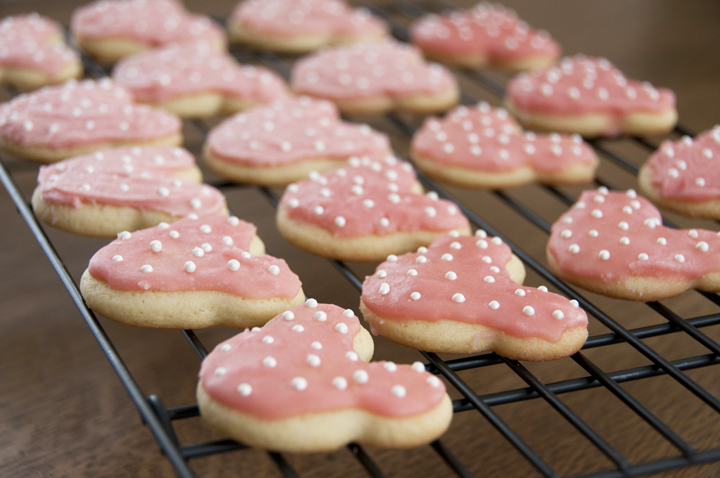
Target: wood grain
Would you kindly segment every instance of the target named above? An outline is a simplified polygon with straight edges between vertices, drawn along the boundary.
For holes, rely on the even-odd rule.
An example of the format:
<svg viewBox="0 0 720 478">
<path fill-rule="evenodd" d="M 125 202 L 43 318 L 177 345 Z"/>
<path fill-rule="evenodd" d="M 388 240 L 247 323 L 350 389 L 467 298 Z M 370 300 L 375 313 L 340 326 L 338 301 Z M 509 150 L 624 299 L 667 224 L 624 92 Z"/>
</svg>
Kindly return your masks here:
<svg viewBox="0 0 720 478">
<path fill-rule="evenodd" d="M 0 192 L 0 438 L 0 476 L 99 477 L 166 477 L 174 474 L 88 330 L 7 195 Z M 676 2 L 665 0 L 511 1 L 506 2 L 533 26 L 547 29 L 563 46 L 567 54 L 582 53 L 607 57 L 628 75 L 676 90 L 681 123 L 697 133 L 720 121 L 720 64 L 714 58 L 720 50 L 720 4 L 714 1 Z M 178 331 L 144 330 L 100 320 L 145 394 L 158 394 L 168 407 L 193 403 L 199 360 Z M 537 454 L 563 477 L 611 469 L 612 463 L 543 400 L 529 400 L 492 408 Z M 600 388 L 560 395 L 561 400 L 633 464 L 678 455 L 678 451 L 607 390 Z M 254 190 L 240 188 L 227 191 L 229 206 L 243 218 L 256 223 L 270 253 L 285 258 L 302 279 L 308 296 L 357 310 L 359 293 L 327 263 L 285 244 L 275 229 L 273 208 Z M 701 450 L 720 447 L 720 416 L 669 377 L 662 376 L 621 385 L 629 393 L 694 447 Z M 443 442 L 478 477 L 541 476 L 476 410 L 458 413 Z M 545 233 L 522 219 L 493 193 L 447 188 L 453 194 L 531 256 L 544 263 Z M 258 450 L 245 450 L 191 460 L 191 468 L 201 477 L 232 476 L 249 477 L 280 476 L 267 454 Z M 387 476 L 408 477 L 450 476 L 450 470 L 429 446 L 408 450 L 367 450 Z M 367 475 L 347 449 L 328 454 L 288 455 L 287 459 L 302 477 L 359 477 Z M 49 228 L 45 229 L 76 280 L 91 256 L 106 241 L 76 237 Z M 526 386 L 505 364 L 460 373 L 461 377 L 480 395 Z M 627 328 L 663 323 L 664 319 L 646 306 L 584 294 Z M 606 372 L 648 365 L 649 361 L 626 343 L 587 350 L 584 354 Z M 532 210 L 549 223 L 567 208 L 547 191 L 533 185 L 506 191 L 506 195 Z M 0 16 L 34 10 L 66 23 L 78 1 L 27 0 L 0 3 Z M 684 333 L 645 340 L 647 345 L 670 359 L 709 353 Z M 585 372 L 570 358 L 552 363 L 523 364 L 545 383 L 585 376 Z M 684 318 L 717 313 L 719 308 L 693 291 L 663 303 Z M 174 423 L 182 444 L 221 438 L 197 417 Z M 2 157 L 28 198 L 34 186 L 37 166 Z M 376 358 L 407 362 L 420 359 L 419 353 L 376 339 Z M 617 188 L 634 187 L 634 177 L 604 160 L 599 173 L 602 180 Z M 720 397 L 719 367 L 710 367 L 686 373 L 716 397 Z M 649 152 L 625 139 L 602 144 L 641 165 Z M 720 463 L 657 474 L 662 477 L 712 477 L 720 475 Z M 408 140 L 391 122 L 384 118 L 364 120 L 391 133 L 395 150 L 406 156 Z M 215 0 L 185 2 L 192 11 L 228 15 L 232 2 Z M 233 330 L 221 328 L 197 332 L 208 347 L 233 334 Z M 463 77 L 460 83 L 472 94 L 498 106 L 500 99 Z M 186 146 L 197 155 L 202 145 L 202 136 L 186 125 Z M 667 216 L 680 225 L 718 229 L 716 224 Z M 608 332 L 597 320 L 591 318 L 590 335 Z M 720 326 L 703 329 L 716 342 L 720 337 Z M 526 283 L 537 287 L 543 281 L 531 270 Z M 352 266 L 361 277 L 372 272 L 373 266 Z M 574 198 L 582 188 L 561 188 Z M 506 82 L 504 75 L 492 73 L 493 78 Z"/>
</svg>

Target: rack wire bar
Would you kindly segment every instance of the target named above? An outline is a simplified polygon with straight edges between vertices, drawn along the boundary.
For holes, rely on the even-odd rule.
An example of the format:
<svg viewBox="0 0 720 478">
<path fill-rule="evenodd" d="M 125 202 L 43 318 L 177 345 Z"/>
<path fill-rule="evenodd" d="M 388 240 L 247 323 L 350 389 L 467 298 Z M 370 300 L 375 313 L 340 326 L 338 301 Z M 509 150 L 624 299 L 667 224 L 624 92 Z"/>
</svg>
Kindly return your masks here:
<svg viewBox="0 0 720 478">
<path fill-rule="evenodd" d="M 476 410 L 533 466 L 545 477 L 555 477 L 559 474 L 492 410 L 493 406 L 542 398 L 614 465 L 616 469 L 593 472 L 583 477 L 610 478 L 648 474 L 700 463 L 720 461 L 720 447 L 709 450 L 697 450 L 623 388 L 620 384 L 667 375 L 714 410 L 720 413 L 720 400 L 687 376 L 684 371 L 720 365 L 720 345 L 699 329 L 720 324 L 720 313 L 684 319 L 663 304 L 649 303 L 651 309 L 666 319 L 665 323 L 628 330 L 572 288 L 557 278 L 538 261 L 515 245 L 509 242 L 488 223 L 422 173 L 418 173 L 418 179 L 427 189 L 436 191 L 440 197 L 454 201 L 475 226 L 503 239 L 523 262 L 562 294 L 574 300 L 612 332 L 588 337 L 584 350 L 625 342 L 649 360 L 652 364 L 606 373 L 580 351 L 571 357 L 588 375 L 578 378 L 545 384 L 519 362 L 488 353 L 444 361 L 435 353 L 421 352 L 427 361 L 426 369 L 445 378 L 464 397 L 453 401 L 454 413 Z M 246 445 L 230 439 L 187 445 L 180 444 L 173 425 L 173 421 L 199 417 L 199 410 L 196 404 L 166 408 L 161 399 L 154 395 L 145 397 L 95 316 L 85 305 L 76 285 L 48 239 L 0 156 L 0 178 L 58 275 L 154 437 L 160 449 L 181 477 L 195 476 L 188 466 L 188 460 L 204 456 L 247 449 Z M 633 465 L 560 399 L 558 395 L 604 387 L 676 449 L 680 455 Z M 496 365 L 507 367 L 526 383 L 527 387 L 480 395 L 458 376 L 457 372 Z M 382 5 L 368 5 L 373 12 L 388 21 L 395 36 L 400 39 L 408 39 L 406 28 L 392 16 L 397 13 L 412 20 L 430 11 L 436 12 L 453 6 L 445 0 L 408 1 L 402 0 Z M 643 339 L 678 333 L 686 334 L 712 353 L 669 361 L 644 343 Z M 272 53 L 231 49 L 231 53 L 240 61 L 264 63 L 287 79 L 291 71 L 287 60 Z M 524 204 L 502 191 L 494 191 L 495 196 L 544 233 L 550 233 L 550 224 Z M 636 174 L 639 168 L 629 160 L 609 149 L 605 140 L 594 140 L 589 143 L 602 157 L 631 174 Z M 430 445 L 456 475 L 464 478 L 474 475 L 439 439 Z M 459 69 L 460 74 L 492 94 L 502 98 L 505 87 L 484 73 Z M 361 446 L 351 443 L 346 447 L 371 477 L 385 477 L 379 466 Z M 223 181 L 215 185 L 224 189 L 252 187 L 275 208 L 280 198 L 269 188 L 235 184 Z M 399 115 L 391 114 L 385 117 L 399 133 L 410 139 L 417 129 Z M 344 262 L 329 261 L 350 284 L 361 291 L 362 281 Z M 184 330 L 182 335 L 201 360 L 209 352 L 193 330 Z M 299 476 L 280 453 L 268 452 L 269 457 L 284 477 Z M 81 54 L 86 70 L 93 78 L 107 77 L 107 72 L 91 58 Z M 563 203 L 570 205 L 576 201 L 555 186 L 541 186 Z M 202 120 L 187 120 L 201 137 L 206 137 L 210 129 Z M 715 294 L 698 292 L 710 302 L 720 307 L 720 298 Z M 644 139 L 629 138 L 644 148 L 653 150 L 657 147 Z M 476 103 L 475 97 L 466 91 L 461 91 L 463 103 Z M 672 134 L 693 136 L 687 129 L 677 125 Z M 596 184 L 611 187 L 606 182 L 596 179 Z M 66 32 L 69 43 L 78 47 Z M 8 89 L 12 97 L 18 92 Z"/>
</svg>

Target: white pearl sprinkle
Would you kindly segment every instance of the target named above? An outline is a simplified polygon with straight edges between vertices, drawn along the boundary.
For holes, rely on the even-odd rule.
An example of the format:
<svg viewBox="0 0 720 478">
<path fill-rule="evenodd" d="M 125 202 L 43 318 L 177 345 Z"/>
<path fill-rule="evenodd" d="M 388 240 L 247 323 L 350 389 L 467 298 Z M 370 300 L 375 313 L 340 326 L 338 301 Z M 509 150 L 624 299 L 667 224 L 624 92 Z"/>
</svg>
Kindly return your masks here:
<svg viewBox="0 0 720 478">
<path fill-rule="evenodd" d="M 412 292 L 410 296 L 412 300 L 416 301 L 420 299 L 421 298 L 421 294 L 418 292 Z"/>
<path fill-rule="evenodd" d="M 344 390 L 346 389 L 348 384 L 346 379 L 342 377 L 335 377 L 332 381 L 333 386 L 334 386 L 340 390 Z"/>
<path fill-rule="evenodd" d="M 452 296 L 452 300 L 457 303 L 462 303 L 466 300 L 463 294 L 459 293 L 457 293 Z"/>
<path fill-rule="evenodd" d="M 322 344 L 318 341 L 313 341 L 311 344 L 311 348 L 315 349 L 316 350 L 321 350 L 322 348 Z"/>
<path fill-rule="evenodd" d="M 610 258 L 610 254 L 609 251 L 605 250 L 601 250 L 598 256 L 601 260 L 607 260 Z"/>
<path fill-rule="evenodd" d="M 148 264 L 144 265 L 140 268 L 141 272 L 145 273 L 149 273 L 153 271 L 153 269 L 151 265 L 146 265 Z"/>
<path fill-rule="evenodd" d="M 445 255 L 444 253 L 442 257 L 441 255 L 441 260 L 446 261 L 451 261 L 453 260 L 453 256 L 451 254 L 447 253 Z"/>
<path fill-rule="evenodd" d="M 438 377 L 434 376 L 430 376 L 426 380 L 428 384 L 434 388 L 436 388 L 440 387 L 442 383 L 440 379 Z"/>
<path fill-rule="evenodd" d="M 221 350 L 226 352 L 231 350 L 231 346 L 228 344 L 223 344 L 220 348 Z"/>
<path fill-rule="evenodd" d="M 270 344 L 274 343 L 274 339 L 272 336 L 268 335 L 264 337 L 263 336 L 262 342 L 266 344 Z"/>
<path fill-rule="evenodd" d="M 644 260 L 648 260 L 649 258 L 648 254 L 644 253 L 640 253 L 638 256 L 638 259 L 644 261 Z"/>
<path fill-rule="evenodd" d="M 356 362 L 359 360 L 359 356 L 356 352 L 352 351 L 348 351 L 345 355 L 347 359 L 351 361 Z"/>
<path fill-rule="evenodd" d="M 523 298 L 526 294 L 525 290 L 521 289 L 516 289 L 515 291 L 515 295 L 522 296 Z"/>
<path fill-rule="evenodd" d="M 291 384 L 292 387 L 299 391 L 302 391 L 306 389 L 308 385 L 308 383 L 306 379 L 302 377 L 296 377 L 292 379 Z"/>
<path fill-rule="evenodd" d="M 347 325 L 344 323 L 338 323 L 335 327 L 336 331 L 340 332 L 340 333 L 344 334 L 348 333 L 349 329 Z"/>
<path fill-rule="evenodd" d="M 353 373 L 353 378 L 357 383 L 364 384 L 368 382 L 369 378 L 367 371 L 363 370 L 358 370 Z"/>
<path fill-rule="evenodd" d="M 119 233 L 118 234 L 118 238 L 122 240 L 127 240 L 131 238 L 131 233 L 127 231 L 123 231 Z"/>
<path fill-rule="evenodd" d="M 327 320 L 327 315 L 325 312 L 321 311 L 317 311 L 314 315 L 314 318 L 319 321 L 323 322 Z"/>
<path fill-rule="evenodd" d="M 422 362 L 418 361 L 414 361 L 412 365 L 412 370 L 413 370 L 419 373 L 424 372 L 426 371 L 425 366 Z"/>
<path fill-rule="evenodd" d="M 302 332 L 304 331 L 304 327 L 302 325 L 296 324 L 298 325 L 294 325 L 291 330 L 295 332 Z"/>
<path fill-rule="evenodd" d="M 283 312 L 282 316 L 284 320 L 289 321 L 291 321 L 295 319 L 295 316 L 293 312 L 288 310 L 284 312 Z"/>
<path fill-rule="evenodd" d="M 702 252 L 706 252 L 709 250 L 709 246 L 707 242 L 703 241 L 696 243 L 696 249 L 700 250 Z"/>
<path fill-rule="evenodd" d="M 491 276 L 488 276 L 484 277 L 484 282 L 489 283 L 494 283 L 495 281 L 495 279 Z"/>
<path fill-rule="evenodd" d="M 390 372 L 394 372 L 397 371 L 397 366 L 394 362 L 390 361 L 388 361 L 383 364 L 384 369 Z"/>
<path fill-rule="evenodd" d="M 667 240 L 663 237 L 661 237 L 656 240 L 657 244 L 662 245 L 667 245 Z"/>
<path fill-rule="evenodd" d="M 264 366 L 271 368 L 273 368 L 277 366 L 277 361 L 274 357 L 270 356 L 268 356 L 264 358 L 262 362 Z"/>
<path fill-rule="evenodd" d="M 528 316 L 533 316 L 535 315 L 535 311 L 533 307 L 531 306 L 525 306 L 523 309 L 523 313 Z"/>
<path fill-rule="evenodd" d="M 380 287 L 379 290 L 379 294 L 383 295 L 387 295 L 390 291 L 390 287 L 388 283 L 383 282 Z"/>
<path fill-rule="evenodd" d="M 680 254 L 676 254 L 674 257 L 674 260 L 679 263 L 683 263 L 685 262 L 685 258 L 684 255 Z"/>
<path fill-rule="evenodd" d="M 239 394 L 244 397 L 251 395 L 252 391 L 253 390 L 251 385 L 247 383 L 243 383 L 239 385 L 237 389 Z"/>
<path fill-rule="evenodd" d="M 488 305 L 491 309 L 496 310 L 500 307 L 500 305 L 498 301 L 492 300 Z"/>
<path fill-rule="evenodd" d="M 193 273 L 196 269 L 196 267 L 195 263 L 191 261 L 187 261 L 184 265 L 184 270 L 189 273 Z"/>
<path fill-rule="evenodd" d="M 396 396 L 400 398 L 402 398 L 406 396 L 406 388 L 401 385 L 394 385 L 391 389 L 391 393 Z"/>
<path fill-rule="evenodd" d="M 457 279 L 457 275 L 455 272 L 451 271 L 450 271 L 446 273 L 445 278 L 449 280 L 455 280 Z"/>
<path fill-rule="evenodd" d="M 563 312 L 559 310 L 555 310 L 552 314 L 553 317 L 558 320 L 562 320 L 564 318 L 564 314 Z"/>
<path fill-rule="evenodd" d="M 205 251 L 202 248 L 198 247 L 194 247 L 192 251 L 192 254 L 196 257 L 202 257 L 205 255 Z"/>
<path fill-rule="evenodd" d="M 318 306 L 318 302 L 314 299 L 312 298 L 305 300 L 305 306 L 309 308 L 315 308 Z"/>
<path fill-rule="evenodd" d="M 573 254 L 575 254 L 579 253 L 580 249 L 579 245 L 575 244 L 573 244 L 569 246 L 568 251 Z"/>
</svg>

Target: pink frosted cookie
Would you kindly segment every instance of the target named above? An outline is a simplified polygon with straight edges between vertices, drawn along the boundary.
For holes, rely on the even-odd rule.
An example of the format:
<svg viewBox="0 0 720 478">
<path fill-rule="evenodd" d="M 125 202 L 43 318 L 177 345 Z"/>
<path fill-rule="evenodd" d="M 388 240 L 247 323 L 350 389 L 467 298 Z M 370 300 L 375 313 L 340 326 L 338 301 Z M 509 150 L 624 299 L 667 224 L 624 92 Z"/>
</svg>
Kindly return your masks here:
<svg viewBox="0 0 720 478">
<path fill-rule="evenodd" d="M 256 227 L 237 218 L 220 215 L 184 218 L 170 225 L 162 222 L 159 226 L 130 233 L 126 231 L 119 234 L 117 239 L 101 249 L 93 256 L 81 280 L 81 291 L 89 307 L 108 318 L 126 324 L 146 327 L 187 329 L 214 326 L 228 326 L 240 329 L 263 324 L 278 313 L 305 300 L 300 281 L 283 260 L 264 255 L 264 245 L 256 235 Z"/>
<path fill-rule="evenodd" d="M 423 50 L 427 57 L 443 62 L 471 68 L 481 68 L 493 66 L 514 70 L 530 70 L 548 66 L 559 58 L 561 48 L 546 32 L 539 32 L 529 27 L 527 23 L 518 18 L 515 12 L 500 5 L 483 2 L 468 10 L 451 12 L 441 15 L 432 14 L 424 16 L 413 22 L 410 28 L 410 35 L 413 43 Z"/>
<path fill-rule="evenodd" d="M 678 230 L 662 226 L 660 213 L 650 202 L 630 190 L 626 193 L 608 191 L 602 188 L 596 191 L 585 191 L 575 205 L 554 223 L 547 247 L 547 255 L 550 266 L 560 277 L 591 291 L 612 297 L 646 302 L 674 297 L 691 288 L 720 293 L 720 239 L 715 232 L 700 229 Z"/>
<path fill-rule="evenodd" d="M 506 106 L 526 128 L 581 134 L 585 136 L 614 136 L 621 134 L 644 136 L 667 133 L 675 126 L 677 119 L 674 92 L 664 88 L 656 89 L 649 83 L 628 79 L 606 59 L 591 58 L 580 55 L 563 59 L 556 67 L 517 76 L 509 83 L 506 93 Z"/>
<path fill-rule="evenodd" d="M 156 225 L 161 222 L 172 222 L 192 214 L 227 214 L 226 202 L 221 192 L 210 186 L 197 184 L 203 178 L 191 154 L 184 149 L 165 147 L 134 147 L 113 149 L 78 157 L 42 167 L 38 176 L 38 185 L 32 197 L 33 208 L 37 216 L 48 224 L 72 233 L 98 237 L 113 237 L 121 231 L 131 231 Z"/>
<path fill-rule="evenodd" d="M 366 278 L 362 287 L 361 310 L 373 333 L 384 336 L 394 342 L 421 350 L 446 353 L 472 353 L 491 351 L 512 359 L 537 361 L 554 359 L 571 355 L 580 349 L 586 340 L 588 320 L 584 311 L 575 302 L 542 289 L 520 286 L 525 274 L 523 264 L 499 238 L 489 239 L 481 229 L 475 237 L 441 236 L 428 247 L 398 257 L 392 256 L 379 266 L 375 274 Z"/>
<path fill-rule="evenodd" d="M 425 371 L 423 364 L 397 365 L 392 362 L 367 363 L 374 352 L 372 339 L 352 311 L 308 299 L 305 304 L 296 306 L 269 321 L 264 327 L 247 330 L 220 344 L 203 360 L 197 390 L 198 404 L 203 418 L 227 435 L 248 445 L 285 452 L 315 452 L 336 449 L 351 441 L 381 447 L 409 447 L 428 443 L 446 431 L 452 417 L 452 405 L 441 380 Z"/>
<path fill-rule="evenodd" d="M 529 132 L 523 133 L 517 123 L 502 109 L 494 109 L 484 102 L 475 107 L 460 106 L 447 115 L 444 119 L 428 118 L 412 139 L 411 152 L 416 165 L 429 176 L 460 186 L 495 188 L 511 187 L 533 182 L 553 184 L 576 184 L 589 182 L 593 179 L 598 160 L 592 148 L 583 142 L 579 134 L 572 137 L 558 134 L 544 135 Z"/>
<path fill-rule="evenodd" d="M 11 101 L 0 105 L 0 147 L 19 157 L 44 163 L 48 163 L 112 147 L 140 145 L 145 146 L 177 146 L 182 143 L 181 122 L 175 115 L 143 105 L 137 105 L 133 100 L 133 96 L 124 89 L 116 86 L 108 78 L 99 81 L 85 80 L 79 83 L 71 80 L 62 85 L 42 89 L 30 94 L 18 96 Z"/>
<path fill-rule="evenodd" d="M 134 55 L 119 62 L 113 70 L 114 81 L 132 93 L 137 101 L 168 110 L 182 117 L 205 117 L 214 115 L 235 113 L 251 107 L 268 103 L 283 98 L 287 95 L 287 89 L 283 79 L 273 72 L 263 67 L 241 66 L 227 53 L 209 49 L 206 45 L 190 44 L 186 45 L 175 45 Z"/>
<path fill-rule="evenodd" d="M 309 179 L 289 185 L 282 196 L 277 213 L 277 227 L 288 242 L 316 255 L 340 260 L 359 261 L 381 261 L 389 254 L 403 253 L 428 244 L 438 236 L 453 231 L 466 235 L 470 233 L 469 221 L 452 202 L 441 199 L 435 193 L 421 194 L 422 190 L 410 165 L 398 161 L 392 156 L 382 160 L 351 158 L 345 167 L 321 174 L 312 172 Z"/>
<path fill-rule="evenodd" d="M 416 48 L 393 41 L 386 41 L 376 44 L 327 49 L 299 60 L 293 69 L 291 83 L 295 92 L 333 101 L 344 114 L 377 114 L 395 110 L 416 113 L 427 113 L 444 111 L 458 103 L 459 92 L 457 84 L 451 73 L 440 65 L 426 63 Z"/>
<path fill-rule="evenodd" d="M 301 2 L 294 0 L 247 0 L 238 4 L 228 22 L 228 30 L 231 40 L 265 50 L 297 54 L 306 53 L 326 46 L 373 42 L 379 41 L 388 35 L 388 27 L 383 21 L 373 16 L 364 8 L 351 8 L 342 0 L 305 0 Z"/>
<path fill-rule="evenodd" d="M 687 136 L 676 142 L 665 141 L 640 169 L 638 179 L 640 190 L 656 204 L 662 207 L 688 216 L 715 219 L 720 219 L 720 136 L 720 126 L 716 127 L 697 136 L 694 140 Z"/>
<path fill-rule="evenodd" d="M 78 54 L 64 44 L 60 26 L 52 20 L 35 14 L 7 17 L 0 22 L 0 83 L 8 83 L 24 91 L 51 84 L 60 83 L 71 78 L 76 78 L 82 75 L 83 68 Z"/>
<path fill-rule="evenodd" d="M 253 109 L 229 119 L 212 129 L 204 146 L 203 156 L 208 165 L 220 175 L 234 181 L 277 186 L 306 178 L 310 171 L 323 171 L 344 165 L 351 156 L 384 157 L 392 153 L 389 141 L 385 134 L 373 130 L 367 125 L 359 125 L 341 121 L 337 108 L 331 102 L 311 100 L 308 96 L 297 99 L 289 99 Z"/>
<path fill-rule="evenodd" d="M 226 40 L 223 29 L 209 18 L 187 12 L 179 0 L 101 0 L 81 7 L 72 14 L 71 31 L 81 48 L 99 61 L 105 63 L 113 63 L 124 57 L 147 50 L 174 44 L 201 42 L 216 50 L 225 50 Z"/>
</svg>

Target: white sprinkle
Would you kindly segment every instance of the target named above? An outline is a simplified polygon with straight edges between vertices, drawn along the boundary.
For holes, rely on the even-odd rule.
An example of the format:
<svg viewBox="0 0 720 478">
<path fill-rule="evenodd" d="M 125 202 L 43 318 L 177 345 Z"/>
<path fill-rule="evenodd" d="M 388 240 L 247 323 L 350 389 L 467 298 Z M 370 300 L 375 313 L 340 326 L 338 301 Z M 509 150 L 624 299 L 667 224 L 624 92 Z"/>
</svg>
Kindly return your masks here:
<svg viewBox="0 0 720 478">
<path fill-rule="evenodd" d="M 457 293 L 452 296 L 452 300 L 457 303 L 461 303 L 465 302 L 465 298 L 464 295 L 460 293 Z"/>
<path fill-rule="evenodd" d="M 223 344 L 220 348 L 221 350 L 226 352 L 231 350 L 231 346 L 228 344 Z"/>
<path fill-rule="evenodd" d="M 696 243 L 696 249 L 700 250 L 702 252 L 706 252 L 709 250 L 709 246 L 707 242 L 703 241 Z"/>
<path fill-rule="evenodd" d="M 291 321 L 295 319 L 295 316 L 293 312 L 288 310 L 284 312 L 283 312 L 282 316 L 284 320 L 289 321 Z"/>
<path fill-rule="evenodd" d="M 398 259 L 396 255 L 392 254 L 391 254 L 387 256 L 386 260 L 390 262 L 396 262 Z"/>
<path fill-rule="evenodd" d="M 153 271 L 153 270 L 152 266 L 145 264 L 147 265 L 144 265 L 140 268 L 141 272 L 145 273 L 149 273 Z"/>
<path fill-rule="evenodd" d="M 223 376 L 227 373 L 227 369 L 224 367 L 219 367 L 215 369 L 214 374 L 216 376 Z"/>
<path fill-rule="evenodd" d="M 294 325 L 291 330 L 295 332 L 302 332 L 304 331 L 304 327 L 302 325 L 296 324 L 298 325 Z"/>
<path fill-rule="evenodd" d="M 416 301 L 420 299 L 421 298 L 421 294 L 418 292 L 412 292 L 410 296 L 412 300 Z"/>
<path fill-rule="evenodd" d="M 380 295 L 387 295 L 390 291 L 390 287 L 388 283 L 383 282 L 380 287 L 379 290 Z"/>
<path fill-rule="evenodd" d="M 415 262 L 419 264 L 422 264 L 427 262 L 427 257 L 422 255 L 421 255 L 416 258 Z"/>
<path fill-rule="evenodd" d="M 267 367 L 272 368 L 276 367 L 277 365 L 277 361 L 274 357 L 270 356 L 268 356 L 263 359 L 262 364 Z"/>
<path fill-rule="evenodd" d="M 621 244 L 626 245 L 630 244 L 630 239 L 627 237 L 625 236 L 621 238 L 620 241 Z"/>
<path fill-rule="evenodd" d="M 598 209 L 594 209 L 591 214 L 593 217 L 598 218 L 602 218 L 603 216 L 603 215 L 602 211 Z"/>
<path fill-rule="evenodd" d="M 569 246 L 568 251 L 573 254 L 575 254 L 579 253 L 580 249 L 579 245 L 575 244 L 573 244 Z"/>
<path fill-rule="evenodd" d="M 347 359 L 351 361 L 356 362 L 359 360 L 359 356 L 356 352 L 352 351 L 348 351 L 345 355 Z"/>
<path fill-rule="evenodd" d="M 523 298 L 526 294 L 525 290 L 521 289 L 516 289 L 515 291 L 515 295 L 522 296 Z"/>
<path fill-rule="evenodd" d="M 327 320 L 327 315 L 326 313 L 322 311 L 319 311 L 314 314 L 314 319 L 323 322 Z"/>
<path fill-rule="evenodd" d="M 445 278 L 449 280 L 455 280 L 457 279 L 457 275 L 455 272 L 451 271 L 450 271 L 446 273 Z"/>
<path fill-rule="evenodd" d="M 344 390 L 346 389 L 348 384 L 346 379 L 342 377 L 335 377 L 332 381 L 333 385 L 340 390 Z"/>
<path fill-rule="evenodd" d="M 416 361 L 412 364 L 412 369 L 415 371 L 421 373 L 426 371 L 425 366 L 422 362 Z"/>
<path fill-rule="evenodd" d="M 363 384 L 367 383 L 369 379 L 369 377 L 368 373 L 364 370 L 356 370 L 353 375 L 353 379 L 358 383 Z"/>
<path fill-rule="evenodd" d="M 313 212 L 317 215 L 321 215 L 324 213 L 324 209 L 323 206 L 319 205 L 314 207 Z"/>
<path fill-rule="evenodd" d="M 657 244 L 662 245 L 667 245 L 667 240 L 663 237 L 661 237 L 656 240 Z"/>
<path fill-rule="evenodd" d="M 417 270 L 413 269 L 409 269 L 406 275 L 409 276 L 417 276 L 418 274 Z"/>
<path fill-rule="evenodd" d="M 396 396 L 400 398 L 402 398 L 406 396 L 406 388 L 401 385 L 394 385 L 391 389 L 391 393 Z"/>
<path fill-rule="evenodd" d="M 191 261 L 187 261 L 184 265 L 184 270 L 189 273 L 193 273 L 196 269 L 196 267 L 195 263 Z"/>
<path fill-rule="evenodd" d="M 269 272 L 274 275 L 278 275 L 280 271 L 279 267 L 276 265 L 271 265 L 268 269 Z"/>
<path fill-rule="evenodd" d="M 112 257 L 112 261 L 118 262 L 123 261 L 123 257 L 120 255 L 115 255 Z"/>
<path fill-rule="evenodd" d="M 562 238 L 571 238 L 572 236 L 572 231 L 568 229 L 566 229 L 560 232 L 562 233 L 560 234 Z"/>
<path fill-rule="evenodd" d="M 334 221 L 336 226 L 340 227 L 344 227 L 346 224 L 346 219 L 342 216 L 337 216 Z"/>
<path fill-rule="evenodd" d="M 525 306 L 523 309 L 523 313 L 528 316 L 533 316 L 535 315 L 535 311 L 533 307 L 531 306 Z"/>
<path fill-rule="evenodd" d="M 605 250 L 601 250 L 598 256 L 601 260 L 607 260 L 610 258 L 610 254 L 609 251 Z"/>
<path fill-rule="evenodd" d="M 644 253 L 640 253 L 638 256 L 638 259 L 642 261 L 648 260 L 649 258 L 648 254 Z"/>
<path fill-rule="evenodd" d="M 318 304 L 318 303 L 315 299 L 311 298 L 305 301 L 305 306 L 309 308 L 316 308 Z"/>
<path fill-rule="evenodd" d="M 386 370 L 390 372 L 394 372 L 397 371 L 397 366 L 394 362 L 390 361 L 388 361 L 384 363 L 383 366 Z"/>
<path fill-rule="evenodd" d="M 442 383 L 438 377 L 434 376 L 431 376 L 427 378 L 427 383 L 433 387 L 436 388 L 440 387 L 441 383 Z"/>
<path fill-rule="evenodd" d="M 161 241 L 157 240 L 154 240 L 150 242 L 150 249 L 154 252 L 160 252 L 162 249 L 162 245 Z"/>
<path fill-rule="evenodd" d="M 205 255 L 205 251 L 202 248 L 198 247 L 194 247 L 192 251 L 192 254 L 196 257 L 202 257 Z"/>
<path fill-rule="evenodd" d="M 343 316 L 346 317 L 351 318 L 355 316 L 355 313 L 351 310 L 353 309 L 345 309 L 343 312 Z"/>
<path fill-rule="evenodd" d="M 266 344 L 270 344 L 274 343 L 274 339 L 272 336 L 268 335 L 264 337 L 263 336 L 262 342 Z"/>
<path fill-rule="evenodd" d="M 296 377 L 292 379 L 291 383 L 292 387 L 299 391 L 303 391 L 307 388 L 308 384 L 306 379 L 302 377 Z"/>
<path fill-rule="evenodd" d="M 496 310 L 500 307 L 500 305 L 498 301 L 492 300 L 488 305 L 491 309 Z"/>
<path fill-rule="evenodd" d="M 442 257 L 441 255 L 441 260 L 447 261 L 451 261 L 453 260 L 453 256 L 451 254 L 447 253 L 445 255 L 444 253 Z"/>
<path fill-rule="evenodd" d="M 685 257 L 681 254 L 677 254 L 674 256 L 674 260 L 679 263 L 684 263 L 685 261 Z"/>
<path fill-rule="evenodd" d="M 555 310 L 552 314 L 553 317 L 558 320 L 562 320 L 564 318 L 564 314 L 563 312 L 559 310 Z"/>
<path fill-rule="evenodd" d="M 315 349 L 316 350 L 321 350 L 322 348 L 322 344 L 318 341 L 313 341 L 311 344 L 311 348 Z"/>
<path fill-rule="evenodd" d="M 349 329 L 347 325 L 344 323 L 338 323 L 335 327 L 336 331 L 340 332 L 340 333 L 344 334 L 348 333 Z"/>
<path fill-rule="evenodd" d="M 203 225 L 199 228 L 200 230 L 200 231 L 204 233 L 208 233 L 212 232 L 211 227 L 208 225 Z"/>
<path fill-rule="evenodd" d="M 252 386 L 247 383 L 243 383 L 239 385 L 237 389 L 239 394 L 242 396 L 246 397 L 252 394 Z"/>
<path fill-rule="evenodd" d="M 486 276 L 485 278 L 484 276 L 484 282 L 489 283 L 495 283 L 495 281 L 494 277 L 490 276 Z"/>
</svg>

